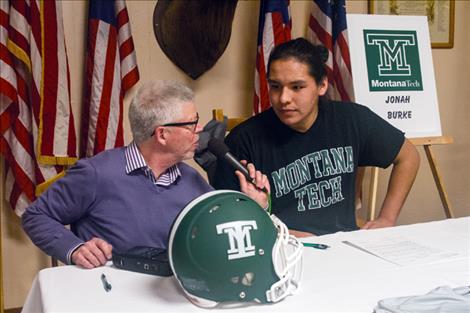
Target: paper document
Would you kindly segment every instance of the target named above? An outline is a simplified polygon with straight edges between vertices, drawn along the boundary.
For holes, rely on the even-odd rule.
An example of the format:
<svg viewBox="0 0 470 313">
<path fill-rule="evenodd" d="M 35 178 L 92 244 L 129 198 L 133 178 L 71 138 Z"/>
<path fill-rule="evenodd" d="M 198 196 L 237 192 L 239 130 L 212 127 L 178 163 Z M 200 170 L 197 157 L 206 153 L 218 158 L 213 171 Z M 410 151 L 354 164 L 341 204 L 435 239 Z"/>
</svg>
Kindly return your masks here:
<svg viewBox="0 0 470 313">
<path fill-rule="evenodd" d="M 361 239 L 355 239 L 342 242 L 345 244 L 378 257 L 392 263 L 403 266 L 407 265 L 424 264 L 432 263 L 460 256 L 459 253 L 452 252 L 426 246 L 405 238 L 394 237 L 394 238 L 387 237 L 378 238 L 365 240 Z"/>
</svg>

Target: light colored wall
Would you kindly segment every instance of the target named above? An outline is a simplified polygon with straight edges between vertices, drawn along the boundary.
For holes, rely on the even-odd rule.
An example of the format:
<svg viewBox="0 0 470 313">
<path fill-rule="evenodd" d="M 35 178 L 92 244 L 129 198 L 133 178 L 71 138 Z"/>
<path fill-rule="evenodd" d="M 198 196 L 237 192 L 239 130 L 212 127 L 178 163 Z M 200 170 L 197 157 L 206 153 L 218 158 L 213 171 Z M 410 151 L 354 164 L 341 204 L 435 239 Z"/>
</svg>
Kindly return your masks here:
<svg viewBox="0 0 470 313">
<path fill-rule="evenodd" d="M 454 47 L 450 49 L 433 49 L 432 52 L 442 131 L 443 135 L 448 135 L 454 137 L 454 143 L 450 145 L 436 145 L 432 147 L 438 162 L 441 175 L 456 216 L 470 216 L 470 168 L 469 164 L 470 158 L 470 134 L 468 128 L 470 113 L 469 99 L 470 95 L 469 81 L 470 77 L 470 59 L 468 53 L 470 46 L 470 35 L 468 31 L 470 24 L 468 17 L 470 12 L 470 2 L 457 0 L 455 4 L 455 20 Z M 416 181 L 399 218 L 398 223 L 405 224 L 446 218 L 445 217 L 435 184 L 423 148 L 420 146 L 421 166 Z M 388 175 L 382 175 L 380 180 L 379 193 L 379 199 L 383 199 Z"/>
<path fill-rule="evenodd" d="M 253 78 L 259 5 L 258 1 L 239 1 L 233 23 L 231 40 L 226 50 L 215 66 L 196 81 L 191 80 L 169 61 L 160 49 L 153 35 L 152 20 L 155 1 L 127 1 L 141 77 L 140 83 L 152 79 L 175 79 L 185 82 L 195 90 L 197 103 L 202 123 L 207 122 L 211 117 L 211 108 L 221 107 L 230 115 L 248 115 L 251 109 Z M 470 1 L 456 1 L 455 30 L 455 43 L 453 49 L 433 49 L 433 56 L 443 134 L 453 136 L 456 143 L 446 146 L 435 146 L 434 150 L 439 162 L 442 176 L 457 216 L 470 216 L 470 168 L 467 164 L 470 160 L 470 139 L 467 125 L 470 118 L 470 89 L 468 85 L 470 78 L 470 59 L 467 54 L 470 49 L 470 21 L 467 17 L 470 13 Z M 3 255 L 5 308 L 21 307 L 32 281 L 38 270 L 48 266 L 49 258 L 32 245 L 21 229 L 20 222 L 4 201 L 2 192 L 0 201 L 1 209 L 1 223 L 3 243 Z M 86 7 L 84 1 L 63 1 L 64 21 L 72 82 L 72 97 L 77 129 L 79 125 L 82 83 L 84 44 L 86 21 Z M 421 152 L 422 164 L 416 182 L 399 219 L 399 224 L 404 224 L 445 218 L 424 153 Z M 293 19 L 293 37 L 303 36 L 305 32 L 310 1 L 291 1 L 291 8 Z M 367 13 L 367 1 L 347 1 L 347 9 L 349 13 Z M 388 175 L 382 174 L 379 184 L 379 199 L 383 198 Z M 125 138 L 127 143 L 131 140 L 127 118 L 125 121 Z M 134 88 L 126 99 L 125 105 L 126 110 L 130 99 L 136 88 Z M 4 187 L 1 180 L 0 187 Z"/>
</svg>

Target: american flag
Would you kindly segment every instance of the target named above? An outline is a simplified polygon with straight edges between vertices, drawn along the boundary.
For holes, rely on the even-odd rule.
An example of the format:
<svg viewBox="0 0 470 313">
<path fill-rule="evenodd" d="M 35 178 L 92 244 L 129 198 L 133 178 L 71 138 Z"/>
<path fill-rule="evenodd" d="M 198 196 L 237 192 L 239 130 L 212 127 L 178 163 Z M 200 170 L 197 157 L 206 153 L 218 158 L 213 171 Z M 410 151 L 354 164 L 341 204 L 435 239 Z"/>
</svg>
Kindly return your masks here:
<svg viewBox="0 0 470 313">
<path fill-rule="evenodd" d="M 328 92 L 329 97 L 334 100 L 353 101 L 354 97 L 352 79 L 350 57 L 348 43 L 346 17 L 345 0 L 313 0 L 308 30 L 308 38 L 315 44 L 323 44 L 329 51 L 329 57 L 327 63 L 327 72 L 329 85 Z"/>
<path fill-rule="evenodd" d="M 76 162 L 76 137 L 70 99 L 70 83 L 62 17 L 61 1 L 17 0 L 14 1 L 0 1 L 0 153 L 5 157 L 6 195 L 12 208 L 18 215 L 22 214 L 31 201 L 53 181 L 63 173 L 63 166 Z"/>
<path fill-rule="evenodd" d="M 279 44 L 290 40 L 292 24 L 289 5 L 289 0 L 262 0 L 260 6 L 259 24 L 258 33 L 255 78 L 255 89 L 253 110 L 256 115 L 270 107 L 268 92 L 268 87 L 266 75 L 269 56 L 273 48 Z"/>
<path fill-rule="evenodd" d="M 139 76 L 127 9 L 124 0 L 108 0 L 104 1 L 90 1 L 88 23 L 88 42 L 86 68 L 84 105 L 82 119 L 82 129 L 81 156 L 91 156 L 107 149 L 122 146 L 124 142 L 123 135 L 123 99 L 127 90 L 137 83 Z"/>
</svg>

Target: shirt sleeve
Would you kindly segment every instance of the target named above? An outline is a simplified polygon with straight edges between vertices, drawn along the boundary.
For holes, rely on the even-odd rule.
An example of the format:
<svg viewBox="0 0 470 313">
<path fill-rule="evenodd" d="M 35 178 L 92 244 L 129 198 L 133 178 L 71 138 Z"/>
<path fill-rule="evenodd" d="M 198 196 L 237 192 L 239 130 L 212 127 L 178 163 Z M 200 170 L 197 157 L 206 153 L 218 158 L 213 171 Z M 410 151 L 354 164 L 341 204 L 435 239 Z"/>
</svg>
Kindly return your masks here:
<svg viewBox="0 0 470 313">
<path fill-rule="evenodd" d="M 84 216 L 95 198 L 96 170 L 87 160 L 80 160 L 75 166 L 68 170 L 65 176 L 50 186 L 46 192 L 45 192 L 30 205 L 22 216 L 22 227 L 31 239 L 33 243 L 41 249 L 47 254 L 65 263 L 70 263 L 70 253 L 78 246 L 85 242 L 64 226 L 74 223 Z"/>
<path fill-rule="evenodd" d="M 377 166 L 383 168 L 385 168 L 392 164 L 399 152 L 404 142 L 405 138 L 404 134 L 402 131 L 395 127 L 368 108 L 362 106 L 362 120 L 361 124 L 364 126 L 362 135 L 363 141 L 359 162 L 359 166 Z"/>
</svg>

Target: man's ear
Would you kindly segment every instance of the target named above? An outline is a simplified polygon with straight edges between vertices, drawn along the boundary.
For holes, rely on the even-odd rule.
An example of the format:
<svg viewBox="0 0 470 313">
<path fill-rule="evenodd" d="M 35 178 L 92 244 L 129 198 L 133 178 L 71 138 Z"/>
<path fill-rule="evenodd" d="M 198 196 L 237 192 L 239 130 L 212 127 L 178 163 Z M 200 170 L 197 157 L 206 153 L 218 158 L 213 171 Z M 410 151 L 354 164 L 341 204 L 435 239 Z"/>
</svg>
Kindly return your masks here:
<svg viewBox="0 0 470 313">
<path fill-rule="evenodd" d="M 319 96 L 322 96 L 326 94 L 328 87 L 328 81 L 327 77 L 324 77 L 321 83 L 318 85 L 319 89 Z"/>
<path fill-rule="evenodd" d="M 165 130 L 167 129 L 164 127 L 157 127 L 155 130 L 155 136 L 154 136 L 156 140 L 160 142 L 161 144 L 165 144 L 166 143 L 166 139 L 167 135 Z"/>
</svg>

